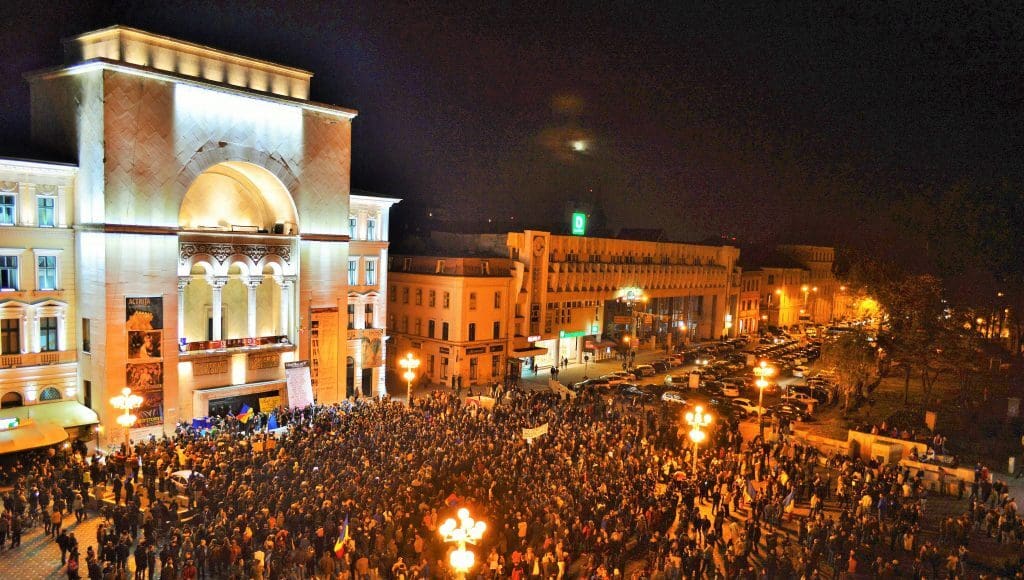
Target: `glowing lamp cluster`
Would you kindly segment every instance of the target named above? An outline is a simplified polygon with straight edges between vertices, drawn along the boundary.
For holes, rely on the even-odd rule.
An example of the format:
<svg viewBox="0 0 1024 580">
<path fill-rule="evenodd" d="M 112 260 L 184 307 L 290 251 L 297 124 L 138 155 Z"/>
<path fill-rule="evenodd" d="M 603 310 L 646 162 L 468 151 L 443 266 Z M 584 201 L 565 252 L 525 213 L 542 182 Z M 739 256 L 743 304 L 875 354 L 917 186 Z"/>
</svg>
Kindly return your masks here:
<svg viewBox="0 0 1024 580">
<path fill-rule="evenodd" d="M 420 366 L 420 360 L 414 357 L 413 352 L 408 352 L 405 358 L 399 360 L 399 365 L 405 370 L 403 377 L 407 382 L 407 399 L 410 407 L 412 403 L 412 382 L 416 376 L 415 370 Z"/>
<path fill-rule="evenodd" d="M 765 360 L 761 360 L 758 365 L 753 370 L 755 374 L 758 378 L 755 383 L 759 390 L 759 401 L 758 405 L 759 423 L 759 433 L 763 439 L 764 420 L 763 419 L 763 398 L 764 390 L 770 385 L 768 378 L 775 374 L 775 369 L 769 366 Z"/>
<path fill-rule="evenodd" d="M 133 394 L 130 388 L 126 387 L 122 390 L 121 395 L 116 396 L 111 399 L 111 405 L 124 412 L 115 421 L 125 429 L 125 444 L 127 448 L 129 444 L 129 432 L 131 428 L 137 421 L 137 417 L 131 411 L 142 406 L 144 401 L 143 397 Z"/>
<path fill-rule="evenodd" d="M 689 434 L 689 436 L 694 445 L 693 458 L 693 470 L 696 474 L 697 466 L 698 447 L 706 438 L 706 433 L 702 430 L 710 425 L 713 420 L 713 416 L 704 412 L 703 406 L 698 405 L 691 411 L 686 413 L 685 419 L 688 425 L 692 428 Z"/>
<path fill-rule="evenodd" d="M 458 523 L 453 518 L 449 518 L 438 528 L 444 542 L 456 543 L 457 547 L 450 555 L 450 563 L 453 569 L 460 575 L 464 574 L 475 565 L 475 557 L 473 552 L 466 549 L 466 544 L 475 545 L 483 536 L 486 530 L 486 524 L 482 521 L 477 521 L 472 518 L 466 508 L 462 508 L 457 511 Z"/>
</svg>

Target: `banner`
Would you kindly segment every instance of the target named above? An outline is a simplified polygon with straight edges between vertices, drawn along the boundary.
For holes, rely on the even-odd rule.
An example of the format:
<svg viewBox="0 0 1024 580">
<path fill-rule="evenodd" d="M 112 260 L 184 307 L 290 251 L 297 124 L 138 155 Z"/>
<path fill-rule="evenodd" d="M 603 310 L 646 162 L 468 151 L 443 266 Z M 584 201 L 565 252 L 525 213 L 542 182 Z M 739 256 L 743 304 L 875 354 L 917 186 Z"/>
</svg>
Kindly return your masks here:
<svg viewBox="0 0 1024 580">
<path fill-rule="evenodd" d="M 364 336 L 362 339 L 362 346 L 363 350 L 362 354 L 361 367 L 365 369 L 370 368 L 380 367 L 383 363 L 381 355 L 382 347 L 382 341 L 378 338 L 371 338 Z"/>
<path fill-rule="evenodd" d="M 132 389 L 136 395 L 143 397 L 143 404 L 135 412 L 138 418 L 135 428 L 159 426 L 163 423 L 163 395 L 164 369 L 162 359 L 163 323 L 163 299 L 159 296 L 152 297 L 126 297 L 125 327 L 127 334 L 127 350 L 126 357 L 129 362 L 126 366 L 126 386 Z"/>
<path fill-rule="evenodd" d="M 143 397 L 143 402 L 140 408 L 135 411 L 138 421 L 134 427 L 139 428 L 157 426 L 163 424 L 163 362 L 148 362 L 146 363 L 130 363 L 126 365 L 126 385 L 137 395 Z"/>
<path fill-rule="evenodd" d="M 306 360 L 285 363 L 285 369 L 289 408 L 305 408 L 314 403 L 309 361 Z"/>
<path fill-rule="evenodd" d="M 259 404 L 260 412 L 265 413 L 269 413 L 281 405 L 280 396 L 272 396 L 268 397 L 259 397 Z"/>
<path fill-rule="evenodd" d="M 534 428 L 523 428 L 523 439 L 530 440 L 546 434 L 548 433 L 548 422 L 542 425 Z"/>
</svg>

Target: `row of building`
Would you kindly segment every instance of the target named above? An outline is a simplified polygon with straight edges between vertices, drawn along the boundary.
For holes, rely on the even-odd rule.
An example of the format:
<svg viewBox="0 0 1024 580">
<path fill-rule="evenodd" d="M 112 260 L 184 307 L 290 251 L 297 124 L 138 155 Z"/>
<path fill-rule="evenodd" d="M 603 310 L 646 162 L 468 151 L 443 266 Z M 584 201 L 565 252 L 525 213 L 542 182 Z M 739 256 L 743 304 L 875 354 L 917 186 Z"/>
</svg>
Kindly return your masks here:
<svg viewBox="0 0 1024 580">
<path fill-rule="evenodd" d="M 158 435 L 191 418 L 238 412 L 244 405 L 265 410 L 307 398 L 322 403 L 387 394 L 387 362 L 411 352 L 422 360 L 421 375 L 434 383 L 491 384 L 564 361 L 580 362 L 612 356 L 630 334 L 636 346 L 672 346 L 690 341 L 757 332 L 762 325 L 783 326 L 836 319 L 838 287 L 831 272 L 832 249 L 791 245 L 780 249 L 791 262 L 757 270 L 740 268 L 737 247 L 562 235 L 530 230 L 497 235 L 434 234 L 438 255 L 388 255 L 389 210 L 399 199 L 350 191 L 351 130 L 356 111 L 308 100 L 311 73 L 129 28 L 115 26 L 67 40 L 65 65 L 29 74 L 32 138 L 38 147 L 69 163 L 0 159 L 0 454 L 55 442 L 70 434 L 107 443 L 123 440 L 111 399 L 127 387 L 144 398 L 131 436 Z"/>
</svg>

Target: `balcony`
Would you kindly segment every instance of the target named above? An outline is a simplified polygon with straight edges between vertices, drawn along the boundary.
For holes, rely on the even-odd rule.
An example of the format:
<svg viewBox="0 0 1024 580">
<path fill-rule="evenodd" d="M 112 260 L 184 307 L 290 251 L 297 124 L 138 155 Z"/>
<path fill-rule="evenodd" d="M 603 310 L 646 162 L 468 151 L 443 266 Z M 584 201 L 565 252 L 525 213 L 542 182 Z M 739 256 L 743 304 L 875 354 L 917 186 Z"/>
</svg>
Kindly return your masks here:
<svg viewBox="0 0 1024 580">
<path fill-rule="evenodd" d="M 217 341 L 201 341 L 186 343 L 179 348 L 179 360 L 188 360 L 192 358 L 199 358 L 213 354 L 229 354 L 237 352 L 270 351 L 276 351 L 280 350 L 289 351 L 294 350 L 295 346 L 289 341 L 286 335 L 261 337 L 229 339 Z"/>
<path fill-rule="evenodd" d="M 0 368 L 15 368 L 22 367 L 41 366 L 65 363 L 72 363 L 77 361 L 77 350 L 70 350 L 68 351 L 52 351 L 33 353 L 28 353 L 5 355 L 0 356 Z"/>
</svg>

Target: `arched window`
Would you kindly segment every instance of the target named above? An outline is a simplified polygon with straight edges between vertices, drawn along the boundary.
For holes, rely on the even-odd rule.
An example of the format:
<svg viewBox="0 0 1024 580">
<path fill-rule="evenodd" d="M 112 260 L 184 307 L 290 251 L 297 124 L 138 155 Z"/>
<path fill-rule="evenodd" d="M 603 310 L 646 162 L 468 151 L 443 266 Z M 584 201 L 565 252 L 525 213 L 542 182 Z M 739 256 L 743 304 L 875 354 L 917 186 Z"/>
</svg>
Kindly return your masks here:
<svg viewBox="0 0 1024 580">
<path fill-rule="evenodd" d="M 19 407 L 23 405 L 23 398 L 19 393 L 13 392 L 9 392 L 4 394 L 0 400 L 0 408 L 4 409 L 8 408 Z"/>
<path fill-rule="evenodd" d="M 62 397 L 60 392 L 57 388 L 53 387 L 47 387 L 41 391 L 39 398 L 40 402 L 60 400 Z"/>
</svg>

